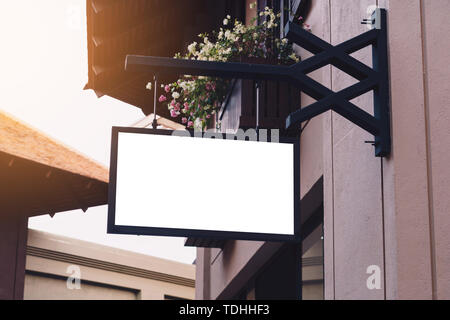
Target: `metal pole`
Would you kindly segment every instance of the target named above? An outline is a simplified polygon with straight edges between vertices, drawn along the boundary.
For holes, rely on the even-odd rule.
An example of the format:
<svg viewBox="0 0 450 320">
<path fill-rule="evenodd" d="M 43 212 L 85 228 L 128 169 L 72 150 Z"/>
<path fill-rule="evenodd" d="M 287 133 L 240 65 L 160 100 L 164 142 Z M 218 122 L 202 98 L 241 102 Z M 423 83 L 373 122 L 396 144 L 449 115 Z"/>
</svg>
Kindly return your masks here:
<svg viewBox="0 0 450 320">
<path fill-rule="evenodd" d="M 157 129 L 156 109 L 157 101 L 157 77 L 155 74 L 153 79 L 154 81 L 154 113 L 153 111 L 154 118 L 152 124 L 153 129 Z"/>
<path fill-rule="evenodd" d="M 260 91 L 260 82 L 258 81 L 256 81 L 256 132 L 258 135 L 259 131 L 259 115 L 260 99 L 260 95 L 259 97 Z"/>
</svg>

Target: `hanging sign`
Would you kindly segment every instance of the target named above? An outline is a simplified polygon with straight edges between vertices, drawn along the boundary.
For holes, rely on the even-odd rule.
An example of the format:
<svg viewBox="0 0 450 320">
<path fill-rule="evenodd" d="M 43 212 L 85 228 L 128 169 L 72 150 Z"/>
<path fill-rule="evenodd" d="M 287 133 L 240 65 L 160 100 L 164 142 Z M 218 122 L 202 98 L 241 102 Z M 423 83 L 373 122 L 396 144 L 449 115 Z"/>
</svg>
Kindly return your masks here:
<svg viewBox="0 0 450 320">
<path fill-rule="evenodd" d="M 188 131 L 176 131 L 134 128 L 114 128 L 112 134 L 112 145 L 109 190 L 108 233 L 223 239 L 277 241 L 298 240 L 299 222 L 299 138 L 278 138 L 271 142 L 260 134 L 259 141 L 250 141 L 251 135 L 244 140 L 238 135 L 189 133 Z"/>
</svg>

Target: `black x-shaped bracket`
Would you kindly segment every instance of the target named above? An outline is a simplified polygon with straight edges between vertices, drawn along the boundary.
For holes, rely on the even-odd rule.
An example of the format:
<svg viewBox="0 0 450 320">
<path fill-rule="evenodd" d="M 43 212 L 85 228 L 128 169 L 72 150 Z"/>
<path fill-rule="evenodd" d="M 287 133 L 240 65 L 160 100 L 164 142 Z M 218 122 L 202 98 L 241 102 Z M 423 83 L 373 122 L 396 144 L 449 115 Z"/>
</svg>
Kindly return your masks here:
<svg viewBox="0 0 450 320">
<path fill-rule="evenodd" d="M 371 24 L 375 26 L 372 30 L 336 46 L 331 45 L 294 23 L 289 23 L 285 29 L 286 38 L 316 55 L 305 60 L 290 66 L 217 62 L 177 59 L 131 55 L 127 56 L 125 66 L 127 71 L 144 72 L 155 74 L 199 75 L 216 77 L 282 81 L 287 81 L 318 101 L 293 113 L 286 118 L 286 129 L 290 128 L 329 110 L 333 110 L 362 128 L 374 136 L 375 155 L 380 157 L 389 156 L 391 147 L 389 93 L 388 54 L 387 49 L 387 18 L 385 9 L 378 9 L 373 13 Z M 307 76 L 311 72 L 329 64 L 333 65 L 360 81 L 338 93 L 333 91 Z M 372 90 L 374 91 L 374 112 L 373 116 L 349 101 Z M 351 54 L 372 44 L 373 69 L 350 56 Z"/>
<path fill-rule="evenodd" d="M 285 122 L 287 128 L 310 119 L 328 110 L 333 110 L 375 136 L 374 146 L 376 156 L 383 157 L 390 155 L 391 145 L 390 123 L 389 82 L 388 58 L 387 41 L 387 10 L 378 8 L 373 14 L 370 23 L 373 29 L 341 44 L 333 46 L 296 25 L 291 23 L 286 28 L 285 33 L 288 39 L 316 55 L 294 66 L 297 72 L 305 75 L 322 67 L 331 64 L 360 81 L 355 84 L 339 92 L 335 92 L 316 82 L 311 83 L 315 90 L 314 95 L 304 91 L 318 101 L 289 115 Z M 374 92 L 374 112 L 373 116 L 353 104 L 350 100 L 373 90 Z M 353 53 L 372 44 L 372 69 L 349 55 Z"/>
</svg>

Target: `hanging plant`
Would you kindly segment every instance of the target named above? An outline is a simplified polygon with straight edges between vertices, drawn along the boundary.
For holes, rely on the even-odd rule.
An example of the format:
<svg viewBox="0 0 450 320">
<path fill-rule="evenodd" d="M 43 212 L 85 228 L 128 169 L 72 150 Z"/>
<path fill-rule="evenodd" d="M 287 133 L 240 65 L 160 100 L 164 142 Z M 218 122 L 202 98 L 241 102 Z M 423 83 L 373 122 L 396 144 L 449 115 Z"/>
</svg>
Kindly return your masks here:
<svg viewBox="0 0 450 320">
<path fill-rule="evenodd" d="M 292 44 L 286 39 L 279 39 L 277 28 L 280 22 L 280 13 L 276 14 L 271 8 L 267 7 L 262 11 L 258 13 L 258 17 L 254 18 L 249 26 L 244 25 L 241 21 L 236 20 L 232 21 L 230 15 L 226 16 L 219 31 L 213 31 L 211 35 L 205 33 L 199 35 L 199 42 L 193 42 L 188 46 L 186 54 L 176 54 L 174 58 L 195 60 L 229 62 L 239 62 L 251 58 L 262 58 L 270 60 L 282 65 L 288 65 L 299 61 L 299 56 L 294 52 Z M 181 118 L 181 122 L 189 128 L 195 128 L 203 130 L 209 125 L 211 120 L 225 99 L 230 87 L 230 80 L 212 77 L 192 76 L 185 76 L 172 83 L 160 86 L 164 89 L 164 94 L 159 97 L 159 103 L 166 103 L 172 118 Z M 258 19 L 263 20 L 261 24 L 257 23 Z"/>
</svg>

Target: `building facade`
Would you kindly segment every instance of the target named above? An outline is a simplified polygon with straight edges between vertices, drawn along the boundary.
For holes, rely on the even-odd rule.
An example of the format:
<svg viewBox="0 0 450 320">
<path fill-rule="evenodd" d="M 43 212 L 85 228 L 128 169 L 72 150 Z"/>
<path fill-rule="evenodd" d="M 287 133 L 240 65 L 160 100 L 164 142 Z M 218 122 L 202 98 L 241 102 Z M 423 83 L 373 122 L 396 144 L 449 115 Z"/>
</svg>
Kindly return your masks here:
<svg viewBox="0 0 450 320">
<path fill-rule="evenodd" d="M 450 222 L 450 171 L 446 165 L 450 160 L 450 111 L 447 106 L 450 100 L 450 58 L 445 40 L 450 32 L 450 22 L 447 17 L 450 7 L 449 0 L 258 0 L 257 8 L 272 7 L 283 12 L 282 21 L 300 15 L 310 26 L 313 34 L 335 46 L 367 31 L 367 25 L 361 24 L 376 7 L 387 8 L 392 150 L 387 158 L 374 157 L 373 137 L 335 112 L 328 111 L 301 125 L 300 189 L 302 244 L 241 241 L 212 242 L 207 239 L 189 239 L 185 244 L 197 246 L 196 275 L 196 299 L 450 299 L 450 238 L 447 231 Z M 254 1 L 216 1 L 213 9 L 210 1 L 190 1 L 191 7 L 175 6 L 174 10 L 161 9 L 155 17 L 153 0 L 137 2 L 132 6 L 141 6 L 139 10 L 123 1 L 103 6 L 97 0 L 88 0 L 89 87 L 100 95 L 106 94 L 141 108 L 147 116 L 152 112 L 153 106 L 144 85 L 150 80 L 146 74 L 129 74 L 115 67 L 123 62 L 127 53 L 169 57 L 195 39 L 196 34 L 216 28 L 227 13 L 247 22 L 258 13 L 248 5 Z M 267 82 L 261 91 L 262 114 L 261 127 L 278 128 L 286 116 L 280 108 L 288 98 L 298 107 L 310 105 L 315 100 L 298 90 Z M 235 130 L 257 122 L 254 111 L 255 95 L 249 95 L 255 85 L 247 80 L 238 82 L 222 119 L 222 130 Z M 325 66 L 307 75 L 336 93 L 357 81 L 333 66 Z M 177 36 L 159 41 L 166 20 L 177 21 L 177 16 L 190 18 L 174 31 L 168 27 L 166 32 Z M 371 92 L 352 100 L 354 104 L 369 113 L 373 113 L 373 97 Z M 372 63 L 372 48 L 364 48 L 351 55 L 371 67 Z M 311 56 L 307 50 L 296 47 L 303 60 Z M 156 114 L 167 117 L 167 107 L 159 106 Z M 116 29 L 107 29 L 112 18 Z M 122 41 L 120 37 L 129 37 L 128 41 Z M 133 17 L 135 24 L 127 23 Z M 267 98 L 272 91 L 272 99 Z"/>
<path fill-rule="evenodd" d="M 18 299 L 34 300 L 99 299 L 149 299 L 153 300 L 190 299 L 195 298 L 195 266 L 175 262 L 46 233 L 28 229 L 28 217 L 49 214 L 53 216 L 58 213 L 78 209 L 86 211 L 89 207 L 107 204 L 108 176 L 108 169 L 25 124 L 0 111 L 0 299 L 5 300 Z M 163 128 L 176 128 L 177 124 L 163 118 L 158 118 L 158 125 Z M 137 128 L 145 126 L 154 119 L 148 117 L 136 123 Z"/>
<path fill-rule="evenodd" d="M 335 45 L 367 31 L 361 20 L 367 18 L 375 6 L 386 8 L 388 12 L 392 145 L 392 155 L 382 159 L 374 157 L 373 146 L 364 142 L 373 140 L 372 136 L 331 110 L 311 120 L 301 134 L 301 197 L 304 244 L 295 250 L 302 250 L 303 299 L 450 299 L 450 239 L 446 231 L 450 222 L 449 209 L 450 171 L 446 165 L 449 161 L 450 79 L 450 57 L 446 52 L 445 37 L 450 33 L 450 23 L 445 15 L 450 11 L 450 2 L 445 0 L 428 1 L 384 0 L 316 0 L 309 2 L 302 14 L 315 35 Z M 197 263 L 197 299 L 243 298 L 296 298 L 296 293 L 289 293 L 289 280 L 283 279 L 281 272 L 289 270 L 289 251 L 293 257 L 292 249 L 281 244 L 238 241 L 232 241 L 217 249 L 199 248 Z M 312 78 L 336 92 L 356 83 L 354 79 L 334 67 L 326 66 L 312 73 Z M 373 112 L 373 99 L 370 93 L 351 101 L 369 113 Z M 372 62 L 370 47 L 352 55 L 370 66 Z M 312 272 L 309 264 L 312 258 L 324 266 Z M 302 94 L 302 106 L 315 101 Z M 305 50 L 298 48 L 304 60 L 311 55 Z M 287 284 L 277 287 L 276 281 Z"/>
<path fill-rule="evenodd" d="M 25 273 L 24 300 L 152 300 L 195 299 L 195 266 L 162 259 L 65 237 L 29 229 Z"/>
<path fill-rule="evenodd" d="M 48 214 L 52 216 L 59 212 L 80 209 L 85 211 L 90 207 L 107 204 L 108 176 L 108 169 L 99 164 L 12 117 L 6 113 L 0 112 L 0 265 L 0 299 L 23 299 L 24 289 L 27 239 L 28 231 L 28 217 Z"/>
</svg>

